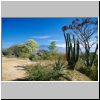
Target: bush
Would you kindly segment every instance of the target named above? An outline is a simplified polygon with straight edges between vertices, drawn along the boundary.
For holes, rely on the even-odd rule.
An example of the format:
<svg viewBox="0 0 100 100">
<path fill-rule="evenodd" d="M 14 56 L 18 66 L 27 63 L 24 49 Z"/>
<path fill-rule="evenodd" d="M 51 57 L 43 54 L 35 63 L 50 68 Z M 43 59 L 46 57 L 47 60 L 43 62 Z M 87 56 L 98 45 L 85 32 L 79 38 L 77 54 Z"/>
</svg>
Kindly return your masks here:
<svg viewBox="0 0 100 100">
<path fill-rule="evenodd" d="M 8 54 L 8 50 L 7 49 L 3 49 L 5 50 L 2 50 L 2 54 L 5 56 L 9 55 Z"/>
<path fill-rule="evenodd" d="M 36 60 L 49 60 L 50 59 L 50 55 L 49 51 L 45 50 L 39 50 L 38 52 L 34 54 L 34 51 L 33 54 L 32 53 L 29 57 L 29 59 L 33 61 Z"/>
<path fill-rule="evenodd" d="M 96 55 L 94 62 L 94 66 L 98 66 L 98 55 Z"/>
<path fill-rule="evenodd" d="M 97 66 L 93 66 L 91 69 L 90 75 L 89 76 L 92 80 L 97 81 L 98 81 L 98 67 Z"/>
<path fill-rule="evenodd" d="M 3 52 L 3 55 L 10 57 L 19 57 L 24 58 L 28 57 L 31 53 L 29 49 L 26 45 L 22 44 L 20 45 L 15 45 L 7 49 L 3 50 L 2 54 Z"/>
<path fill-rule="evenodd" d="M 34 57 L 35 56 L 31 54 L 29 57 L 29 61 L 30 59 L 32 61 Z"/>
<path fill-rule="evenodd" d="M 94 61 L 94 63 L 91 69 L 90 76 L 91 79 L 95 81 L 98 81 L 98 57 L 97 55 Z"/>
<path fill-rule="evenodd" d="M 52 71 L 51 69 L 46 66 L 38 65 L 35 66 L 31 65 L 32 66 L 28 66 L 25 68 L 27 72 L 28 76 L 27 80 L 28 79 L 30 81 L 49 81 L 51 79 Z"/>
<path fill-rule="evenodd" d="M 63 54 L 57 53 L 53 54 L 46 50 L 40 50 L 36 52 L 32 52 L 34 53 L 30 55 L 29 58 L 29 59 L 34 61 L 35 60 L 58 60 L 59 58 L 65 61 L 66 61 L 66 59 L 65 54 Z"/>
<path fill-rule="evenodd" d="M 13 51 L 15 52 L 15 56 L 21 57 L 22 58 L 26 58 L 30 55 L 31 51 L 29 49 L 26 45 L 22 44 L 23 45 L 19 45 L 17 50 Z"/>
<path fill-rule="evenodd" d="M 43 60 L 49 60 L 50 56 L 50 52 L 46 50 L 39 50 L 37 53 L 38 56 Z"/>
<path fill-rule="evenodd" d="M 31 54 L 28 58 L 29 58 L 29 60 L 33 61 L 37 60 L 41 60 L 41 57 L 40 56 Z"/>
<path fill-rule="evenodd" d="M 63 77 L 62 76 L 63 73 L 62 73 L 65 66 L 65 63 L 60 61 L 59 59 L 55 64 L 48 66 L 44 65 L 40 65 L 40 64 L 33 66 L 35 65 L 30 65 L 25 67 L 25 69 L 28 75 L 27 79 L 30 81 L 48 81 L 55 80 L 59 80 L 59 77 Z"/>
<path fill-rule="evenodd" d="M 12 46 L 9 48 L 2 51 L 2 54 L 9 57 L 13 57 L 11 56 L 16 57 L 27 58 L 33 51 L 38 49 L 39 46 L 38 45 L 34 40 L 30 40 L 28 41 L 24 44 L 21 44 Z"/>
<path fill-rule="evenodd" d="M 93 66 L 90 68 L 91 67 L 87 68 L 85 65 L 85 63 L 84 65 L 81 59 L 79 59 L 78 63 L 77 63 L 75 68 L 77 68 L 75 69 L 89 77 L 90 78 L 94 81 L 97 81 L 98 79 L 98 60 L 96 55 L 96 58 L 95 58 Z"/>
<path fill-rule="evenodd" d="M 55 64 L 52 65 L 53 69 L 52 74 L 52 79 L 57 80 L 59 80 L 60 77 L 63 77 L 63 71 L 65 67 L 66 69 L 66 64 L 63 60 L 59 58 L 55 63 Z"/>
</svg>

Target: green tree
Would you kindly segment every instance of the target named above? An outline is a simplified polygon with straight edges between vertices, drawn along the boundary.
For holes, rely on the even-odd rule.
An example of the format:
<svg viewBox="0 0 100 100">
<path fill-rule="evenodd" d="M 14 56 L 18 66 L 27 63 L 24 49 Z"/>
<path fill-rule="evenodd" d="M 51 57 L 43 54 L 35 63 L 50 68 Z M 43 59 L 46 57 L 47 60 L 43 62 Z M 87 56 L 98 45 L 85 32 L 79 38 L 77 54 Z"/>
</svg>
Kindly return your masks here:
<svg viewBox="0 0 100 100">
<path fill-rule="evenodd" d="M 8 54 L 6 55 L 11 56 L 16 56 L 18 51 L 18 45 L 15 45 L 11 46 L 11 47 L 7 49 Z"/>
<path fill-rule="evenodd" d="M 31 53 L 31 52 L 28 47 L 24 44 L 20 44 L 22 45 L 19 45 L 17 50 L 16 53 L 17 55 L 16 56 L 24 58 L 28 57 Z"/>
<path fill-rule="evenodd" d="M 5 49 L 2 51 L 3 55 L 9 56 L 12 57 L 10 56 L 21 57 L 26 58 L 27 57 L 34 51 L 32 50 L 37 50 L 39 46 L 38 45 L 34 40 L 30 40 L 28 41 L 24 44 L 15 45 L 10 47 L 10 48 Z"/>
<path fill-rule="evenodd" d="M 56 60 L 57 53 L 56 50 L 56 42 L 54 41 L 53 40 L 48 48 L 49 48 L 50 55 L 50 59 L 53 59 L 51 60 L 55 59 Z"/>
<path fill-rule="evenodd" d="M 25 44 L 30 50 L 31 52 L 38 49 L 39 47 L 38 43 L 36 41 L 32 40 L 28 40 Z"/>
<path fill-rule="evenodd" d="M 52 41 L 49 47 L 50 52 L 54 53 L 55 51 L 56 53 L 56 42 L 54 41 Z"/>
</svg>

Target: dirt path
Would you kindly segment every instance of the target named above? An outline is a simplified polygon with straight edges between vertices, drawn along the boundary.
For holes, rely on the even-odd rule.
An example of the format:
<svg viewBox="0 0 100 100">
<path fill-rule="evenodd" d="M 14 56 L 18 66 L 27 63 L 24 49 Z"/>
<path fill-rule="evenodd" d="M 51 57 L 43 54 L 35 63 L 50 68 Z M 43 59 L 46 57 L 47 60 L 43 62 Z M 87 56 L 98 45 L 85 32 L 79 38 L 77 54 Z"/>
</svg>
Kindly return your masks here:
<svg viewBox="0 0 100 100">
<path fill-rule="evenodd" d="M 24 68 L 20 66 L 26 66 L 24 65 L 31 64 L 35 63 L 37 62 L 32 62 L 28 60 L 13 58 L 7 58 L 3 57 L 2 60 L 2 81 L 8 81 L 20 79 L 24 79 L 25 75 L 26 77 L 25 70 L 22 69 Z"/>
</svg>

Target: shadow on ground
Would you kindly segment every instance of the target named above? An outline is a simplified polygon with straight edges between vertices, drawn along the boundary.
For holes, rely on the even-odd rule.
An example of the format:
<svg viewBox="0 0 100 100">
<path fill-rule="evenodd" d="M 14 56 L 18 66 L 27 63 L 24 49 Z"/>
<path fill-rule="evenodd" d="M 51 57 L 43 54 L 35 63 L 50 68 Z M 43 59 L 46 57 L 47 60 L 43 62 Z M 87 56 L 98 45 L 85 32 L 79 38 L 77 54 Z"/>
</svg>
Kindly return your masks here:
<svg viewBox="0 0 100 100">
<path fill-rule="evenodd" d="M 10 81 L 30 81 L 26 78 L 18 78 L 16 79 Z M 14 67 L 18 70 L 25 70 L 25 66 L 16 66 Z"/>
<path fill-rule="evenodd" d="M 26 79 L 17 78 L 19 79 L 11 80 L 12 81 L 29 81 L 26 77 Z"/>
<path fill-rule="evenodd" d="M 25 70 L 25 66 L 16 66 L 14 67 L 18 70 Z"/>
</svg>

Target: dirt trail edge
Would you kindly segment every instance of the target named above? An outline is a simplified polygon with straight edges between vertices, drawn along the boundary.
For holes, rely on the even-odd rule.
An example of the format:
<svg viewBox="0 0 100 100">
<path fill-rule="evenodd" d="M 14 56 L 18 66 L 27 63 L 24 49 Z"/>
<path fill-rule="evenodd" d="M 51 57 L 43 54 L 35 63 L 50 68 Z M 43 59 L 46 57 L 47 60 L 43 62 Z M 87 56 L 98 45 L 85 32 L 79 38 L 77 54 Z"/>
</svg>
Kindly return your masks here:
<svg viewBox="0 0 100 100">
<path fill-rule="evenodd" d="M 23 66 L 31 64 L 35 64 L 37 62 L 32 62 L 28 60 L 23 59 L 11 58 L 2 57 L 2 81 L 10 81 L 20 79 L 24 79 L 25 75 L 26 77 L 25 70 L 22 69 L 24 68 L 20 66 Z"/>
</svg>

